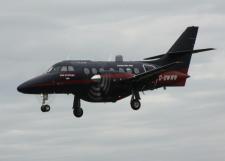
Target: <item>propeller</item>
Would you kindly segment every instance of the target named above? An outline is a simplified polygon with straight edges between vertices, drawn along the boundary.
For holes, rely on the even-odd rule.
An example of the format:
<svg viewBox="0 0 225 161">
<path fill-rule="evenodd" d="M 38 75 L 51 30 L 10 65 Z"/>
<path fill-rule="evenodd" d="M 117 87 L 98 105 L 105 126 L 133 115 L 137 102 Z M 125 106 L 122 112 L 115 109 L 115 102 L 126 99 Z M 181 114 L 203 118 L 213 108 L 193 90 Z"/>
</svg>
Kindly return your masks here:
<svg viewBox="0 0 225 161">
<path fill-rule="evenodd" d="M 106 94 L 107 96 L 109 92 L 111 87 L 111 73 L 113 73 L 112 68 L 111 70 L 107 69 L 106 70 L 106 65 L 108 64 L 104 63 L 100 68 L 97 74 L 91 77 L 91 79 L 95 81 L 95 84 L 92 85 L 89 90 L 88 94 L 91 99 L 98 101 L 102 100 L 105 96 Z M 112 55 L 110 55 L 108 59 L 108 61 L 109 63 L 112 59 Z"/>
</svg>

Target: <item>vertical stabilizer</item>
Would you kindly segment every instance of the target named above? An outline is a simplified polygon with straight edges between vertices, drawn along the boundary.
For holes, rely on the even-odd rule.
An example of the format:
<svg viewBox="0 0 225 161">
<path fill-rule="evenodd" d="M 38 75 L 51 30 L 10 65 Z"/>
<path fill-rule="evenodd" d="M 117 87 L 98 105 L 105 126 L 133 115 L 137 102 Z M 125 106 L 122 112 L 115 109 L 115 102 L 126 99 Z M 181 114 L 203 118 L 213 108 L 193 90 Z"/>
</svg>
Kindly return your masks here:
<svg viewBox="0 0 225 161">
<path fill-rule="evenodd" d="M 188 71 L 192 55 L 192 52 L 190 51 L 193 51 L 197 35 L 198 31 L 198 27 L 192 26 L 193 27 L 188 27 L 177 40 L 169 50 L 163 58 L 162 58 L 164 63 L 166 64 L 177 61 L 183 62 L 180 64 L 174 67 L 177 70 L 181 71 L 181 72 L 186 74 Z M 184 52 L 182 54 L 174 54 L 179 52 Z M 184 53 L 186 51 L 188 52 Z"/>
</svg>

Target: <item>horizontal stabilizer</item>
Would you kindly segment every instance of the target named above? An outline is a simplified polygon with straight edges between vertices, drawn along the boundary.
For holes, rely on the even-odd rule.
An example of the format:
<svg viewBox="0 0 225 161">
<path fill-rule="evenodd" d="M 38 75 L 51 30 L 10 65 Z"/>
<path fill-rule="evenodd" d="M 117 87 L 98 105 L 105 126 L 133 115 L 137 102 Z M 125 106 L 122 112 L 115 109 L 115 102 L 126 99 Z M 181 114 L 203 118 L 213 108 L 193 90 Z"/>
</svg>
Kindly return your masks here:
<svg viewBox="0 0 225 161">
<path fill-rule="evenodd" d="M 174 55 L 179 55 L 180 53 L 180 55 L 189 53 L 192 54 L 203 52 L 207 51 L 216 50 L 213 48 L 205 48 L 207 49 L 202 49 L 192 50 L 188 50 L 173 52 L 168 52 L 170 53 L 169 54 Z M 167 54 L 168 54 L 168 53 L 165 54 L 163 54 L 147 58 L 143 59 L 146 60 L 158 59 L 166 55 Z"/>
</svg>

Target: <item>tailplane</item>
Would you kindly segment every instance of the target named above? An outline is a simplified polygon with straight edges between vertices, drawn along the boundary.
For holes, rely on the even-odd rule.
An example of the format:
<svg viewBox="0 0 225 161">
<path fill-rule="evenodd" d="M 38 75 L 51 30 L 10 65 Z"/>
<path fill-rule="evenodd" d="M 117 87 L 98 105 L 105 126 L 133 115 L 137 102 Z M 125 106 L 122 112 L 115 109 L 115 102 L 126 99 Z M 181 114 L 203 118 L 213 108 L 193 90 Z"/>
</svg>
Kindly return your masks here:
<svg viewBox="0 0 225 161">
<path fill-rule="evenodd" d="M 191 60 L 192 54 L 213 50 L 215 50 L 214 48 L 210 48 L 200 49 L 194 50 L 194 46 L 196 41 L 198 31 L 198 27 L 192 26 L 193 27 L 188 27 L 177 40 L 168 51 L 167 53 L 151 57 L 150 57 L 143 59 L 147 61 L 154 60 L 159 60 L 162 66 L 163 65 L 170 63 L 177 62 L 182 62 L 182 64 L 180 64 L 174 67 L 174 69 L 176 69 L 180 71 L 183 71 L 184 74 L 187 74 Z"/>
<path fill-rule="evenodd" d="M 168 51 L 166 54 L 159 55 L 147 58 L 144 60 L 150 60 L 155 59 L 159 62 L 161 66 L 175 62 L 182 62 L 172 67 L 171 70 L 174 71 L 178 72 L 182 75 L 184 75 L 188 76 L 188 71 L 191 60 L 192 54 L 202 52 L 213 50 L 215 50 L 213 48 L 209 48 L 203 49 L 194 50 L 194 46 L 196 41 L 198 31 L 198 27 L 194 26 L 190 27 L 188 27 L 177 40 Z M 186 82 L 186 79 L 179 83 L 181 84 L 179 85 L 184 86 Z"/>
</svg>

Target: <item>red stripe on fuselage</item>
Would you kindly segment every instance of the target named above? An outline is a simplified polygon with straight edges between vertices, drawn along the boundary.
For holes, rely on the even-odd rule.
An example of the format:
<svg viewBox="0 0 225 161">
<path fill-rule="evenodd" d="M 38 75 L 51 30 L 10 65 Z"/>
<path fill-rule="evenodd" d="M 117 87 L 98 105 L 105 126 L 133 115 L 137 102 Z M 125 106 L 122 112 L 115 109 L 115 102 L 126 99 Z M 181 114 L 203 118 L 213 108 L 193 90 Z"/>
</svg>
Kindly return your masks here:
<svg viewBox="0 0 225 161">
<path fill-rule="evenodd" d="M 50 82 L 42 83 L 34 85 L 33 87 L 51 87 L 55 85 L 59 85 L 57 86 L 63 85 L 80 84 L 89 84 L 94 82 L 96 82 L 90 79 L 86 79 L 74 80 L 63 80 L 65 79 L 61 80 L 54 82 L 55 81 Z M 102 74 L 101 76 L 102 78 L 117 79 L 126 79 L 130 78 L 134 76 L 134 74 L 128 73 L 112 73 L 108 74 Z M 62 76 L 61 79 L 63 78 Z"/>
<path fill-rule="evenodd" d="M 83 84 L 89 84 L 94 82 L 96 82 L 90 79 L 81 79 L 79 80 L 62 80 L 54 82 L 55 81 L 50 82 L 42 83 L 34 85 L 33 87 L 51 87 L 56 85 L 60 86 L 60 85 L 64 86 L 62 85 Z M 173 83 L 176 84 L 176 83 L 180 85 L 184 83 L 185 83 L 186 78 L 188 78 L 187 72 L 189 71 L 186 69 L 180 69 L 178 70 L 168 71 L 160 73 L 159 76 L 162 75 L 166 75 L 177 74 L 181 76 L 182 74 L 182 79 L 177 80 L 177 81 Z M 110 73 L 108 74 L 102 74 L 101 76 L 102 78 L 119 79 L 128 79 L 133 77 L 135 75 L 131 73 Z M 156 80 L 157 82 L 161 82 L 159 81 L 157 81 L 158 77 Z M 164 81 L 165 84 L 168 81 Z M 63 78 L 62 76 L 61 78 Z"/>
<path fill-rule="evenodd" d="M 109 74 L 102 74 L 101 77 L 108 78 L 121 79 L 126 78 L 126 79 L 130 78 L 134 76 L 134 74 L 130 73 L 111 73 Z"/>
</svg>

